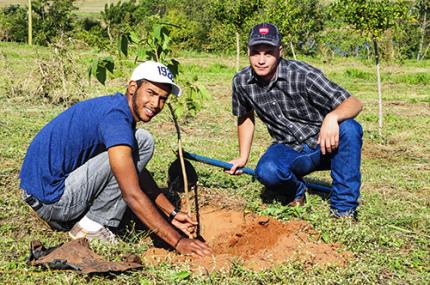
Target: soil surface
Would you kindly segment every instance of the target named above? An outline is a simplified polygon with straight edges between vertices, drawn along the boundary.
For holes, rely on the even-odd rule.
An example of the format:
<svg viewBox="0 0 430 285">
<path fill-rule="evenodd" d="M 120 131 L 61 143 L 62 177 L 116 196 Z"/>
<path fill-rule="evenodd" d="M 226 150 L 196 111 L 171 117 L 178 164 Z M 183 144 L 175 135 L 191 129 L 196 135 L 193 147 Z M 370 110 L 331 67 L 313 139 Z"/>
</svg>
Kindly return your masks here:
<svg viewBox="0 0 430 285">
<path fill-rule="evenodd" d="M 202 258 L 197 257 L 180 255 L 162 248 L 151 247 L 145 254 L 144 260 L 153 264 L 157 264 L 161 262 L 169 262 L 175 264 L 179 262 L 189 262 L 192 270 L 200 272 L 228 271 L 234 261 L 240 261 L 246 268 L 257 271 L 267 269 L 275 265 L 290 261 L 301 261 L 307 266 L 344 266 L 351 257 L 352 253 L 342 250 L 339 244 L 327 244 L 320 240 L 319 235 L 307 222 L 300 220 L 292 220 L 286 223 L 267 217 L 261 217 L 250 215 L 245 215 L 242 211 L 205 207 L 200 210 L 201 235 L 213 250 L 214 256 Z"/>
</svg>

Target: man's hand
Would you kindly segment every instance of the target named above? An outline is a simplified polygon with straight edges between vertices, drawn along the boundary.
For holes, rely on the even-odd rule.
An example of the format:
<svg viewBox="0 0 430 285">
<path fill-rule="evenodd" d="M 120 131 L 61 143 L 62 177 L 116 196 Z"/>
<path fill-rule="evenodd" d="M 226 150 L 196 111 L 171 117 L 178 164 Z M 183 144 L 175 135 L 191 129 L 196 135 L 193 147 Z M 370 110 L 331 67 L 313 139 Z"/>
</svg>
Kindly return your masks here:
<svg viewBox="0 0 430 285">
<path fill-rule="evenodd" d="M 198 240 L 194 240 L 185 238 L 181 238 L 177 243 L 175 249 L 182 254 L 191 254 L 191 255 L 195 254 L 201 257 L 207 256 L 211 256 L 212 254 L 212 250 L 203 242 Z"/>
<path fill-rule="evenodd" d="M 338 148 L 339 142 L 339 126 L 337 117 L 334 114 L 330 113 L 324 119 L 320 130 L 320 134 L 318 140 L 318 144 L 320 144 L 321 153 L 324 155 L 327 153 L 330 154 Z"/>
<path fill-rule="evenodd" d="M 186 214 L 182 212 L 178 212 L 174 218 L 171 222 L 175 227 L 179 229 L 183 232 L 190 238 L 191 238 L 195 237 L 198 223 L 192 220 L 191 217 Z"/>
<path fill-rule="evenodd" d="M 238 175 L 242 174 L 242 171 L 235 171 L 239 168 L 241 168 L 245 166 L 247 162 L 247 160 L 246 159 L 238 158 L 228 162 L 233 165 L 230 170 L 226 170 L 225 172 L 232 175 Z"/>
<path fill-rule="evenodd" d="M 363 105 L 360 100 L 352 96 L 345 100 L 332 111 L 326 115 L 322 123 L 318 140 L 318 144 L 320 144 L 321 152 L 324 156 L 327 153 L 331 153 L 337 149 L 339 145 L 339 123 L 347 119 L 353 118 L 360 113 Z"/>
</svg>

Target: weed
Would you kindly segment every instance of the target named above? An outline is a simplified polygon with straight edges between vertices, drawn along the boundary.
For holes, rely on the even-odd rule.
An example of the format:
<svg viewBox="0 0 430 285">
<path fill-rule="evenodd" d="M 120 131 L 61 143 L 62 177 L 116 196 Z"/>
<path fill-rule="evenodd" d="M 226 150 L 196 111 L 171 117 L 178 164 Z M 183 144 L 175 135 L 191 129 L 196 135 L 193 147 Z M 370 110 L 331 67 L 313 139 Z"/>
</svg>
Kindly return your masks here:
<svg viewBox="0 0 430 285">
<path fill-rule="evenodd" d="M 359 79 L 366 80 L 375 80 L 376 78 L 375 74 L 371 74 L 371 73 L 360 70 L 353 68 L 345 70 L 345 74 L 347 77 Z"/>
</svg>

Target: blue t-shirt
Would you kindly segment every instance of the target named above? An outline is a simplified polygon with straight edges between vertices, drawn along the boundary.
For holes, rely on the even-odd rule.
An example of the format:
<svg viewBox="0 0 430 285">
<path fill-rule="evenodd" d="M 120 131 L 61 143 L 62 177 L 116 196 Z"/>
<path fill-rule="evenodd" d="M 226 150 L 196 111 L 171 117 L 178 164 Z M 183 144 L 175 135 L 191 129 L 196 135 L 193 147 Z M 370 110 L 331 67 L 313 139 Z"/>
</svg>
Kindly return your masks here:
<svg viewBox="0 0 430 285">
<path fill-rule="evenodd" d="M 117 93 L 110 96 L 105 96 L 87 100 L 76 104 L 60 114 L 45 126 L 36 136 L 30 145 L 26 154 L 20 174 L 21 183 L 20 187 L 28 193 L 44 203 L 53 203 L 59 200 L 63 193 L 65 180 L 70 173 L 91 158 L 113 146 L 120 145 L 127 145 L 135 149 L 136 145 L 134 133 L 136 125 L 130 110 L 126 96 Z"/>
</svg>

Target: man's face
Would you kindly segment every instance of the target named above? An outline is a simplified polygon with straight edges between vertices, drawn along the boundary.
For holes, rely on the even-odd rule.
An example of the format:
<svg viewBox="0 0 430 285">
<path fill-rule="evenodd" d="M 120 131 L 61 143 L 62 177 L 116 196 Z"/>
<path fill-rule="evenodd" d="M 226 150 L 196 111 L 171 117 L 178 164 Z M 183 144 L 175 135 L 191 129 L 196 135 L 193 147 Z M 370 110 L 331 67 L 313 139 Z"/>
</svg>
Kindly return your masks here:
<svg viewBox="0 0 430 285">
<path fill-rule="evenodd" d="M 150 81 L 144 81 L 138 89 L 135 81 L 131 81 L 129 85 L 129 89 L 128 91 L 131 96 L 131 109 L 133 116 L 136 121 L 148 122 L 161 111 L 164 107 L 165 103 L 168 98 L 171 88 L 171 86 L 167 84 L 148 82 Z"/>
<path fill-rule="evenodd" d="M 258 76 L 265 81 L 270 81 L 273 77 L 276 72 L 278 62 L 281 56 L 281 47 L 275 47 L 270 45 L 264 44 L 260 44 L 253 46 L 249 47 L 248 51 L 250 64 L 252 68 L 257 75 Z"/>
</svg>

